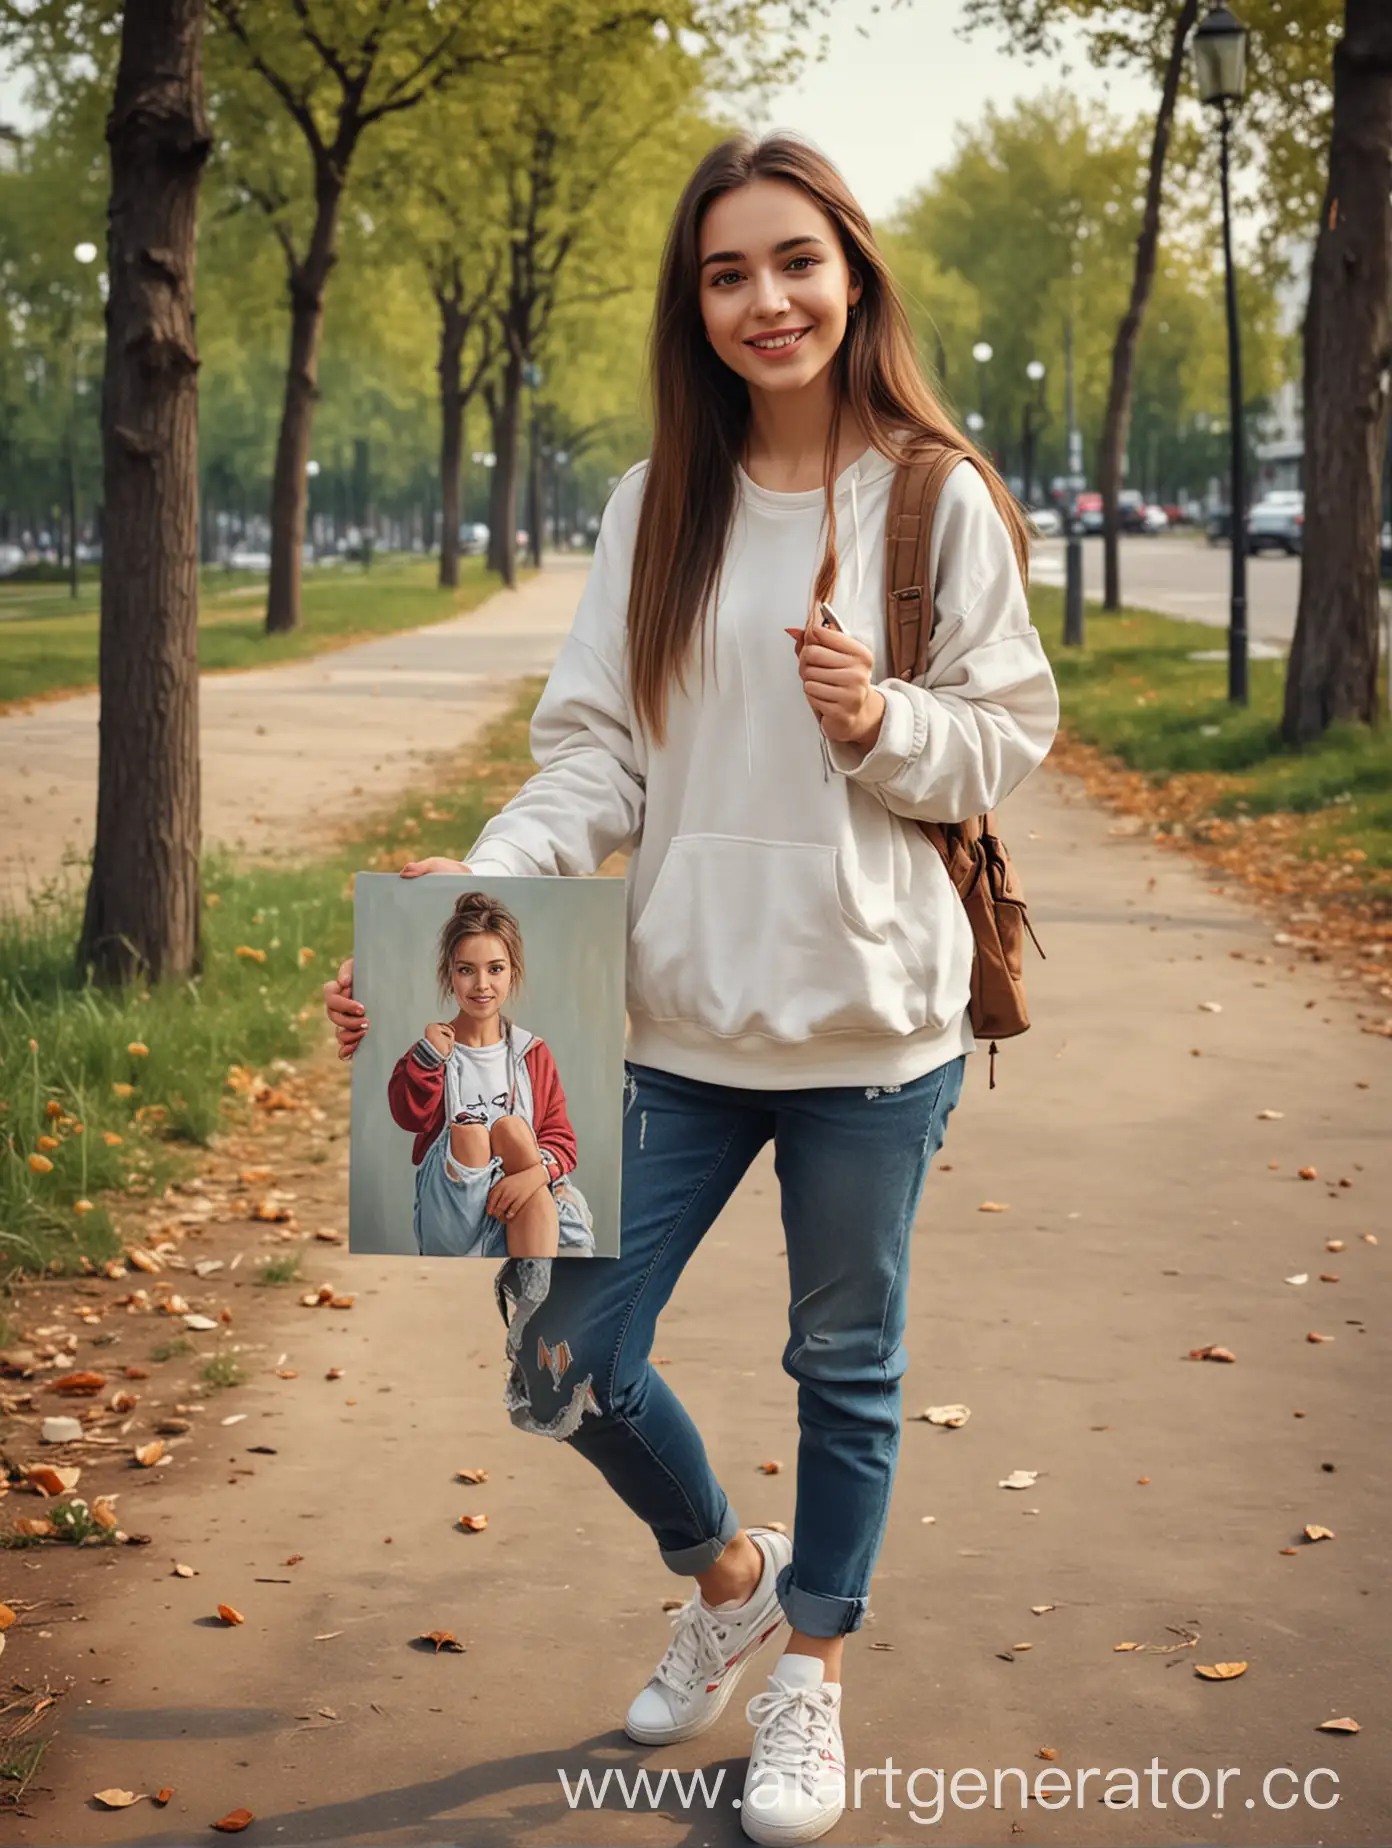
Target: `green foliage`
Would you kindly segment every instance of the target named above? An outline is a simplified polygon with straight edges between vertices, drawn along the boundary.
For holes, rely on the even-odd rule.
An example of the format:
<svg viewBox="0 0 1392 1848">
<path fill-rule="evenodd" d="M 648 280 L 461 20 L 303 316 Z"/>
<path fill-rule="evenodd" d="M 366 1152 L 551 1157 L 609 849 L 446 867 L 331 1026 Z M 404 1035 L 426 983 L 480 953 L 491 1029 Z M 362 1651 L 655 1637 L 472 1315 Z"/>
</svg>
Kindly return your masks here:
<svg viewBox="0 0 1392 1848">
<path fill-rule="evenodd" d="M 1045 402 L 1049 417 L 1040 449 L 1047 473 L 1064 470 L 1064 328 L 1073 315 L 1078 425 L 1088 436 L 1101 435 L 1116 327 L 1127 305 L 1149 150 L 1146 134 L 1058 91 L 1022 101 L 1009 111 L 988 110 L 984 123 L 960 135 L 954 159 L 901 207 L 885 239 L 896 266 L 924 279 L 913 292 L 927 294 L 932 323 L 924 359 L 932 364 L 939 338 L 947 361 L 946 398 L 959 418 L 976 408 L 989 417 L 984 439 L 1017 460 L 1025 406 L 1034 391 L 1025 369 L 1036 358 L 1046 365 Z M 1182 200 L 1187 182 L 1175 172 L 1176 210 L 1168 213 L 1155 286 L 1139 346 L 1131 449 L 1135 479 L 1149 440 L 1159 445 L 1171 479 L 1187 474 L 1197 489 L 1208 474 L 1209 439 L 1194 430 L 1196 416 L 1206 425 L 1226 415 L 1226 362 L 1217 254 L 1206 214 Z M 1285 374 L 1285 351 L 1275 329 L 1272 295 L 1256 285 L 1242 288 L 1246 392 L 1254 403 L 1273 390 Z M 971 358 L 972 344 L 984 338 L 994 355 L 983 369 Z"/>
</svg>

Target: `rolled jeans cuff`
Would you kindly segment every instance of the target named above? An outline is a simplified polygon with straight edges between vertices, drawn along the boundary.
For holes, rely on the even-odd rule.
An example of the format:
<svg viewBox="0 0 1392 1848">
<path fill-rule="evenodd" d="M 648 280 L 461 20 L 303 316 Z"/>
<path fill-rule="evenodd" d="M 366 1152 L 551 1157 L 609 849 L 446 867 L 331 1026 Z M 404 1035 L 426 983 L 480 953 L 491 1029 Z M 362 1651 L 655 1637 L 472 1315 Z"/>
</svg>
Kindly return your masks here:
<svg viewBox="0 0 1392 1848">
<path fill-rule="evenodd" d="M 740 1523 L 732 1508 L 728 1505 L 716 1536 L 693 1546 L 674 1549 L 661 1548 L 661 1555 L 668 1568 L 679 1575 L 690 1576 L 704 1571 L 713 1565 L 739 1530 Z"/>
<path fill-rule="evenodd" d="M 868 1599 L 863 1597 L 845 1598 L 810 1592 L 793 1584 L 793 1566 L 788 1564 L 779 1574 L 776 1585 L 779 1602 L 793 1629 L 807 1636 L 828 1639 L 854 1632 L 861 1627 L 868 1605 Z"/>
</svg>

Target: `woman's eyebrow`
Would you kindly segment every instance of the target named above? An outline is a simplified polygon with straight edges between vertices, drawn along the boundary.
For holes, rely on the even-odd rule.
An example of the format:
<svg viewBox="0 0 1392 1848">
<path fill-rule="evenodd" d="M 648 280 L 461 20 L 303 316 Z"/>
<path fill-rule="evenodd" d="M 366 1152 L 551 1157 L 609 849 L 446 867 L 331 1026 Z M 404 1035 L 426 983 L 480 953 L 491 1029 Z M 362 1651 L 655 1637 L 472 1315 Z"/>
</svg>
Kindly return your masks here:
<svg viewBox="0 0 1392 1848">
<path fill-rule="evenodd" d="M 793 249 L 809 245 L 823 246 L 824 241 L 813 235 L 803 235 L 782 240 L 773 247 L 773 255 L 783 254 Z M 702 260 L 702 269 L 712 265 L 746 260 L 744 252 L 730 250 L 713 253 Z"/>
</svg>

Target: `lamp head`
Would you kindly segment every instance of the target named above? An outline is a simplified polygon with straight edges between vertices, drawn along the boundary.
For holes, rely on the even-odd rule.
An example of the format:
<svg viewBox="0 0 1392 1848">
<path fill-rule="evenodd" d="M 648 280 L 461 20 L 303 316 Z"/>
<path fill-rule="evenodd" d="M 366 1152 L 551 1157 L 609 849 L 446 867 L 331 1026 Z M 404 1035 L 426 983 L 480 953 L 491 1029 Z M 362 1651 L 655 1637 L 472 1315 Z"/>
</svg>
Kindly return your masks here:
<svg viewBox="0 0 1392 1848">
<path fill-rule="evenodd" d="M 1224 4 L 1214 4 L 1197 28 L 1192 43 L 1199 96 L 1204 104 L 1219 107 L 1241 102 L 1245 93 L 1247 29 Z"/>
</svg>

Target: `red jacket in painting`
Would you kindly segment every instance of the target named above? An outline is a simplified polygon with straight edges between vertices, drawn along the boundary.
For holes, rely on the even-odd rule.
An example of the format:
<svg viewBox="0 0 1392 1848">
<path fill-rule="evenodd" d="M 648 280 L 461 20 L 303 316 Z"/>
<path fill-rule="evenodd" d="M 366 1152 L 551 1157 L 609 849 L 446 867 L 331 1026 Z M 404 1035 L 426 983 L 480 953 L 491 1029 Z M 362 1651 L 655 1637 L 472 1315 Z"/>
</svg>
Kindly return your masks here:
<svg viewBox="0 0 1392 1848">
<path fill-rule="evenodd" d="M 394 1068 L 388 1091 L 390 1111 L 398 1126 L 415 1132 L 412 1160 L 417 1167 L 445 1124 L 445 1063 L 423 1039 L 405 1053 Z M 533 1101 L 532 1127 L 551 1182 L 576 1169 L 577 1146 L 556 1064 L 547 1044 L 535 1036 L 522 1054 L 529 1070 Z"/>
</svg>

